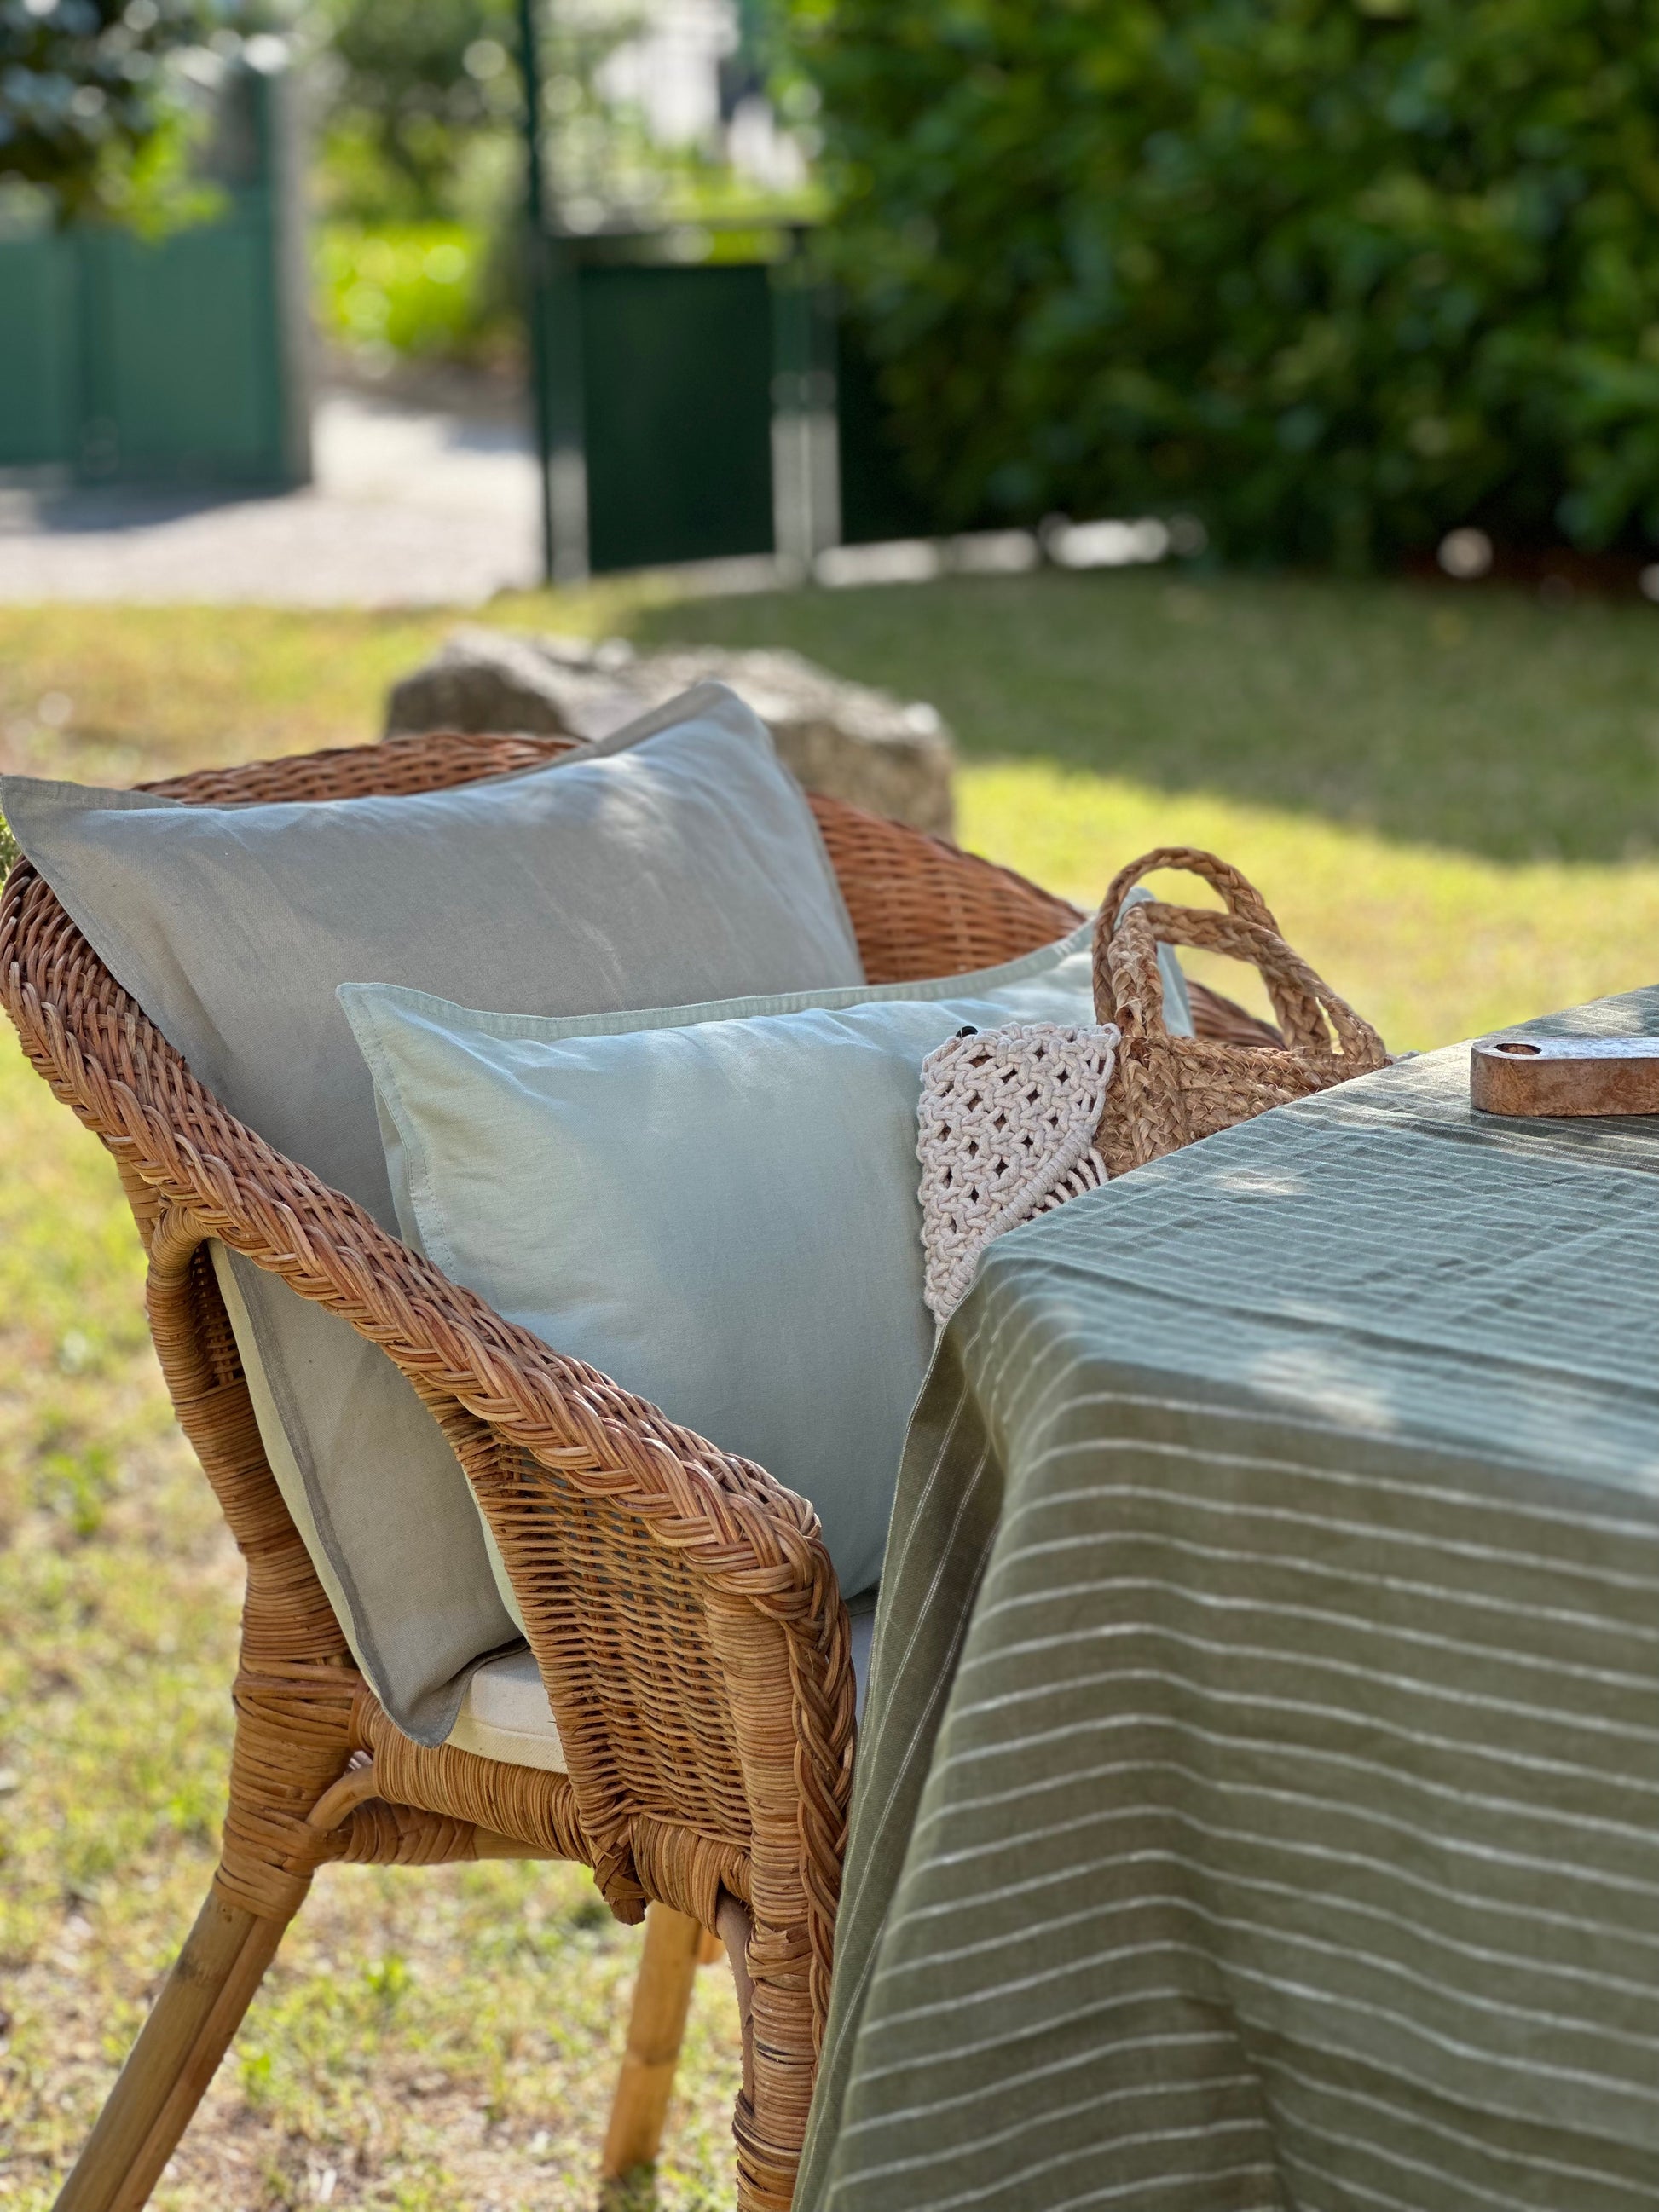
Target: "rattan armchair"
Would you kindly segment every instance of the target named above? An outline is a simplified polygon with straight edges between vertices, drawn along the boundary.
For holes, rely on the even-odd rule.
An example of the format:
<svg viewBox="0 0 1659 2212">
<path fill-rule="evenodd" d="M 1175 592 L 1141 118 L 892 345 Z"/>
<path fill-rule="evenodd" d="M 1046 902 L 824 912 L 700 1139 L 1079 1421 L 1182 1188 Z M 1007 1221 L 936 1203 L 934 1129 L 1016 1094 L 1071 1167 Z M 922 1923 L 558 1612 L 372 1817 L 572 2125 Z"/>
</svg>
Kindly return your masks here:
<svg viewBox="0 0 1659 2212">
<path fill-rule="evenodd" d="M 149 1256 L 148 1315 L 169 1392 L 247 1565 L 223 1853 L 197 1923 L 58 2202 L 61 2212 L 134 2212 L 148 2200 L 319 1866 L 330 1861 L 421 1865 L 501 1855 L 582 1861 L 622 1921 L 658 1907 L 610 2149 L 613 2168 L 654 2150 L 699 1941 L 718 1930 L 732 1952 L 744 2022 L 744 2083 L 735 2118 L 739 2206 L 781 2212 L 790 2203 L 827 2006 L 855 1726 L 847 1613 L 811 1507 L 768 1476 L 499 1317 L 227 1113 L 114 981 L 35 872 L 20 860 L 0 898 L 0 992 L 33 1066 L 113 1155 Z M 397 1362 L 449 1437 L 507 1561 L 568 1765 L 558 1774 L 414 1742 L 392 1723 L 358 1671 L 269 1467 L 207 1247 L 215 1237 L 343 1316 Z M 1073 927 L 1075 909 L 1002 869 L 833 800 L 813 799 L 872 981 L 937 975 L 1010 959 Z M 534 763 L 563 749 L 553 739 L 434 736 L 180 777 L 150 787 L 179 800 L 235 804 L 429 790 Z M 1204 1030 L 1260 1042 L 1265 1032 L 1225 1003 L 1199 994 Z"/>
</svg>

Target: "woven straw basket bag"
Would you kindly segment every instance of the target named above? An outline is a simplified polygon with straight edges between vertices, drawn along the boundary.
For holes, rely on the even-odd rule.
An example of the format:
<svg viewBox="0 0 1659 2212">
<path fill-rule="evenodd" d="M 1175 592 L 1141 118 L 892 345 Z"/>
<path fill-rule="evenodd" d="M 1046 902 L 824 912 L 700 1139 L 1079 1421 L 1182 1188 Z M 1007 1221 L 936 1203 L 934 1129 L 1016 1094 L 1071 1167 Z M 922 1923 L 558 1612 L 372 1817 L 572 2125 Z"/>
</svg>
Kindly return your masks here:
<svg viewBox="0 0 1659 2212">
<path fill-rule="evenodd" d="M 924 1065 L 918 1144 L 928 1305 L 942 1322 L 965 1295 L 984 1245 L 1009 1229 L 1107 1180 L 1265 1111 L 1388 1064 L 1380 1036 L 1286 944 L 1261 896 L 1237 869 L 1201 849 L 1162 847 L 1121 870 L 1107 891 L 1094 931 L 1095 1028 L 1018 1024 L 984 1033 L 966 1031 L 935 1050 Z M 1161 945 L 1200 949 L 1247 961 L 1262 975 L 1279 1024 L 1279 1042 L 1245 1042 L 1169 1033 L 1158 956 Z M 1197 875 L 1222 896 L 1224 908 L 1180 907 L 1128 896 L 1145 876 L 1170 868 Z"/>
<path fill-rule="evenodd" d="M 1120 1030 L 1115 1070 L 1097 1140 L 1108 1173 L 1115 1176 L 1267 1110 L 1387 1066 L 1389 1056 L 1378 1034 L 1285 942 L 1268 907 L 1243 874 L 1214 855 L 1194 848 L 1157 848 L 1119 872 L 1106 893 L 1094 934 L 1094 985 L 1097 1019 Z M 1281 1045 L 1242 1046 L 1216 1040 L 1170 1036 L 1164 1025 L 1157 955 L 1159 944 L 1221 953 L 1254 965 L 1264 979 L 1282 1038 Z M 1124 907 L 1125 896 L 1144 876 L 1169 868 L 1196 875 L 1221 894 L 1225 910 L 1174 906 L 1154 901 Z"/>
</svg>

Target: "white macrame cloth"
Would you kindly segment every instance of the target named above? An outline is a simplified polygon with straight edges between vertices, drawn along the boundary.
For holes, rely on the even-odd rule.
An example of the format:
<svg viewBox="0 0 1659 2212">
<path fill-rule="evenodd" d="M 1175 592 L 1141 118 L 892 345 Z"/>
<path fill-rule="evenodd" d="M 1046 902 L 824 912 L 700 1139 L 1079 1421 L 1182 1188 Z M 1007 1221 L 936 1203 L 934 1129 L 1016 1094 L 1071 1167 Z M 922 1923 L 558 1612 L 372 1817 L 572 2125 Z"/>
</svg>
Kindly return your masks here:
<svg viewBox="0 0 1659 2212">
<path fill-rule="evenodd" d="M 1115 1024 L 1077 1028 L 1029 1024 L 957 1036 L 934 1050 L 924 1062 L 918 1135 L 927 1304 L 941 1325 L 965 1296 L 984 1245 L 1012 1227 L 1105 1182 L 1107 1170 L 1095 1144 L 1121 1036 Z"/>
</svg>

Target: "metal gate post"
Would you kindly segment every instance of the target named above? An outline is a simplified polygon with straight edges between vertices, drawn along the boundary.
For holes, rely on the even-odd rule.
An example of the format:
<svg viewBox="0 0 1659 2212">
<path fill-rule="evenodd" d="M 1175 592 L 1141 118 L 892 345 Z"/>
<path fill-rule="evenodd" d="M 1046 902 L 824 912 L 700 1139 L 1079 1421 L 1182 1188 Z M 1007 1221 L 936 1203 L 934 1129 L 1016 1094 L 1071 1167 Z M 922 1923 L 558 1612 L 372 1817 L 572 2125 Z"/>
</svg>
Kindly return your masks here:
<svg viewBox="0 0 1659 2212">
<path fill-rule="evenodd" d="M 817 554 L 841 541 L 840 478 L 833 302 L 827 287 L 816 276 L 805 248 L 805 234 L 797 228 L 791 233 L 789 252 L 773 267 L 774 329 L 773 429 L 775 538 L 776 555 L 787 571 L 809 579 Z"/>
<path fill-rule="evenodd" d="M 546 282 L 543 297 L 544 331 L 543 375 L 550 447 L 547 486 L 552 540 L 551 580 L 560 584 L 582 581 L 591 573 L 582 314 L 580 246 L 568 238 L 546 240 Z"/>
<path fill-rule="evenodd" d="M 535 0 L 518 0 L 526 165 L 526 228 L 525 275 L 533 414 L 538 459 L 543 582 L 551 583 L 556 572 L 556 549 L 552 495 L 552 444 L 547 371 L 546 293 L 547 239 L 540 140 L 542 86 Z"/>
</svg>

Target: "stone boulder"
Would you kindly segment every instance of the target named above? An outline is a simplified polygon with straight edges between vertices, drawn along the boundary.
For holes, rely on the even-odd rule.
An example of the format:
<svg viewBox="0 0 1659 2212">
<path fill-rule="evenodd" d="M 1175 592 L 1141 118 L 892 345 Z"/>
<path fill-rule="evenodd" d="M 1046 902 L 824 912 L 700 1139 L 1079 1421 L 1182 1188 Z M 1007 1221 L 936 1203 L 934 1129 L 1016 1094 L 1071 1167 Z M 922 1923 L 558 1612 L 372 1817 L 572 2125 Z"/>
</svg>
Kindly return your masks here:
<svg viewBox="0 0 1659 2212">
<path fill-rule="evenodd" d="M 951 832 L 953 745 L 938 711 L 925 703 L 903 703 L 884 691 L 840 679 L 789 650 L 673 647 L 641 654 L 620 639 L 602 642 L 513 634 L 471 626 L 454 631 L 433 659 L 392 686 L 387 701 L 386 736 L 441 730 L 565 734 L 592 740 L 608 734 L 701 681 L 723 681 L 750 704 L 771 731 L 781 756 L 804 786 L 938 835 Z"/>
</svg>

